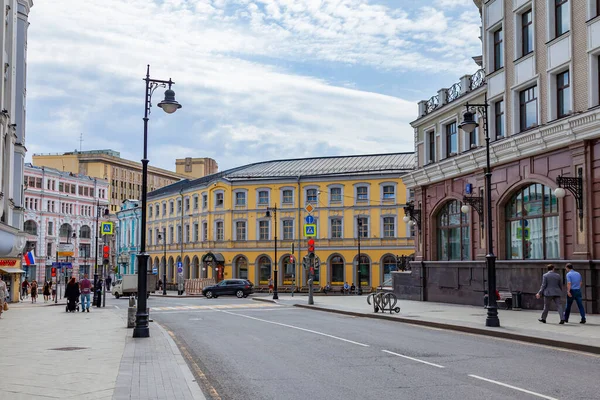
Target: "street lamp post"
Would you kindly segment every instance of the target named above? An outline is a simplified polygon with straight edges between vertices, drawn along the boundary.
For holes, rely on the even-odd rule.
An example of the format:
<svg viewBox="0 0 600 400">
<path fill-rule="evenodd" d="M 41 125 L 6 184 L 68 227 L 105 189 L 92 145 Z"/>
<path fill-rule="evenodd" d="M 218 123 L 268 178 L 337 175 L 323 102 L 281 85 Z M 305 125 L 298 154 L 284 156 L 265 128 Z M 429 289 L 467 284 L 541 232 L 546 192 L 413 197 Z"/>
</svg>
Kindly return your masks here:
<svg viewBox="0 0 600 400">
<path fill-rule="evenodd" d="M 361 281 L 361 273 L 360 269 L 361 265 L 361 245 L 360 241 L 361 239 L 361 235 L 362 221 L 360 217 L 357 217 L 357 228 L 358 250 L 357 271 L 357 293 L 358 295 L 362 295 Z"/>
<path fill-rule="evenodd" d="M 163 281 L 163 286 L 162 284 L 163 291 L 163 295 L 166 296 L 167 295 L 166 284 L 166 275 L 167 277 L 166 271 L 167 267 L 166 250 L 166 228 L 163 228 L 162 239 L 160 233 L 158 234 L 158 238 L 159 242 L 161 239 L 163 240 L 164 256 Z"/>
<path fill-rule="evenodd" d="M 499 327 L 500 323 L 498 315 L 498 310 L 496 298 L 496 274 L 495 265 L 496 257 L 493 251 L 492 220 L 491 175 L 492 177 L 490 157 L 490 141 L 488 125 L 488 110 L 489 104 L 486 96 L 483 104 L 466 104 L 466 111 L 463 117 L 463 121 L 459 126 L 461 129 L 470 134 L 475 130 L 478 124 L 474 119 L 474 115 L 471 111 L 471 107 L 476 109 L 484 118 L 484 128 L 486 147 L 485 193 L 486 191 L 485 201 L 487 216 L 486 232 L 487 248 L 486 260 L 488 280 L 488 302 L 486 322 L 486 326 L 493 327 Z"/>
<path fill-rule="evenodd" d="M 274 283 L 273 298 L 274 300 L 278 299 L 278 270 L 277 247 L 277 206 L 275 203 L 275 207 L 271 208 L 267 208 L 266 217 L 271 217 L 271 211 L 273 212 L 274 224 L 274 261 L 275 265 L 274 272 Z"/>
<path fill-rule="evenodd" d="M 168 114 L 174 113 L 178 109 L 182 107 L 175 99 L 175 93 L 171 88 L 174 83 L 170 78 L 168 81 L 162 80 L 151 79 L 149 71 L 150 67 L 148 64 L 146 77 L 144 78 L 145 84 L 145 99 L 143 145 L 142 174 L 142 207 L 140 241 L 140 251 L 137 256 L 138 262 L 138 298 L 135 327 L 134 326 L 133 337 L 139 338 L 150 337 L 149 331 L 147 305 L 147 267 L 149 255 L 146 252 L 146 224 L 147 202 L 148 158 L 147 154 L 148 130 L 148 124 L 151 105 L 151 100 L 153 92 L 159 87 L 168 87 L 164 94 L 165 94 L 164 100 L 159 103 L 158 107 L 162 108 Z"/>
</svg>

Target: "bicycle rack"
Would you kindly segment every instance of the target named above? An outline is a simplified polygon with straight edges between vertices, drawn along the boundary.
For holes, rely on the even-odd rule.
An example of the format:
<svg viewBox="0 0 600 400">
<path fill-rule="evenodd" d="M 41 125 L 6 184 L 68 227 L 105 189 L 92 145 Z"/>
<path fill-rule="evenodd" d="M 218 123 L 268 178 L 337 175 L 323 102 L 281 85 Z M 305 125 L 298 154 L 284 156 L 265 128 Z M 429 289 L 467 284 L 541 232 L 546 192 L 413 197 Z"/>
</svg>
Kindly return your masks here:
<svg viewBox="0 0 600 400">
<path fill-rule="evenodd" d="M 393 312 L 400 313 L 400 307 L 396 307 L 397 302 L 398 300 L 394 293 L 388 292 L 380 292 L 378 293 L 372 293 L 367 297 L 367 301 L 369 305 L 373 305 L 374 311 L 376 313 L 380 311 L 383 313 L 389 311 L 391 315 Z"/>
</svg>

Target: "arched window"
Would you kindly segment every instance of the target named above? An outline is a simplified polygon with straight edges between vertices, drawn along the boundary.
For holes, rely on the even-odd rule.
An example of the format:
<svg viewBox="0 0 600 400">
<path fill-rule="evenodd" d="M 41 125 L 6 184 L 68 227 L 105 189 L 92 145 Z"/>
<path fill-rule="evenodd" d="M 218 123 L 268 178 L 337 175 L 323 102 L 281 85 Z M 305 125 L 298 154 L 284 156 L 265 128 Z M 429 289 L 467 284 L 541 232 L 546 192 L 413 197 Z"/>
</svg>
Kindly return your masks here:
<svg viewBox="0 0 600 400">
<path fill-rule="evenodd" d="M 329 264 L 330 276 L 330 281 L 331 285 L 344 285 L 344 267 L 345 263 L 343 258 L 338 255 L 331 257 Z"/>
<path fill-rule="evenodd" d="M 360 263 L 358 263 L 361 286 L 370 286 L 370 258 L 366 255 L 361 253 L 360 259 Z M 358 256 L 355 259 L 355 264 L 357 264 Z M 352 280 L 356 279 L 355 275 Z M 355 282 L 357 285 L 359 283 Z"/>
<path fill-rule="evenodd" d="M 294 285 L 295 267 L 290 258 L 290 256 L 285 256 L 282 261 L 282 270 L 283 285 Z"/>
<path fill-rule="evenodd" d="M 24 223 L 24 231 L 28 234 L 33 235 L 37 235 L 37 224 L 36 222 L 32 220 L 29 220 Z"/>
<path fill-rule="evenodd" d="M 383 270 L 383 282 L 390 280 L 391 280 L 391 273 L 392 271 L 396 271 L 397 269 L 396 257 L 392 255 L 387 255 L 383 258 L 382 262 Z"/>
<path fill-rule="evenodd" d="M 73 230 L 70 224 L 65 223 L 61 225 L 59 232 L 59 236 L 62 238 L 66 238 L 72 235 Z"/>
<path fill-rule="evenodd" d="M 242 256 L 241 256 L 237 258 L 236 263 L 236 273 L 238 278 L 241 279 L 248 279 L 248 262 L 246 258 Z"/>
<path fill-rule="evenodd" d="M 444 261 L 465 260 L 470 259 L 470 243 L 469 218 L 468 214 L 462 213 L 461 210 L 462 203 L 456 200 L 453 200 L 446 203 L 438 215 L 438 260 Z"/>
<path fill-rule="evenodd" d="M 506 225 L 507 259 L 559 259 L 559 223 L 557 199 L 551 189 L 541 184 L 533 184 L 519 190 L 506 205 Z"/>
<path fill-rule="evenodd" d="M 85 225 L 83 225 L 80 230 L 80 238 L 86 239 L 90 239 L 91 237 L 91 230 L 89 226 Z"/>
<path fill-rule="evenodd" d="M 266 256 L 261 256 L 258 260 L 259 280 L 259 284 L 262 285 L 268 285 L 268 281 L 271 277 L 271 263 L 270 259 Z"/>
</svg>

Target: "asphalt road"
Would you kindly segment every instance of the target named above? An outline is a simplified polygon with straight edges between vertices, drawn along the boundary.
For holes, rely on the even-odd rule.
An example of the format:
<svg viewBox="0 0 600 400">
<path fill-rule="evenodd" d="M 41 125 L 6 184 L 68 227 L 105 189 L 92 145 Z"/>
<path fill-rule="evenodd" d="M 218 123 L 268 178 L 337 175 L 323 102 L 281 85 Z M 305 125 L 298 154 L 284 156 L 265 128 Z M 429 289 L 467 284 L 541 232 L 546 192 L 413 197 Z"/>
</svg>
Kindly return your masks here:
<svg viewBox="0 0 600 400">
<path fill-rule="evenodd" d="M 229 297 L 214 299 L 150 298 L 151 317 L 172 332 L 196 375 L 208 399 L 379 399 L 503 399 L 600 399 L 600 357 L 581 353 L 510 341 L 408 325 L 400 323 L 346 316 Z"/>
</svg>

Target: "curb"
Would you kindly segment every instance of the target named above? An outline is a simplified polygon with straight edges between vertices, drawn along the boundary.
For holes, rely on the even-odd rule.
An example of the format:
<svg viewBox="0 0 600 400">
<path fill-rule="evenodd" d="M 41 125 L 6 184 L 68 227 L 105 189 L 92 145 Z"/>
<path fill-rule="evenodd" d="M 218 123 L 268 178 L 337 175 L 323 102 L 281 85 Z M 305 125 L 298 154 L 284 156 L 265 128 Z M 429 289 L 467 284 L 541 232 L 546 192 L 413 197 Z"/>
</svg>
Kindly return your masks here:
<svg viewBox="0 0 600 400">
<path fill-rule="evenodd" d="M 252 300 L 256 301 L 272 303 L 276 304 L 280 304 L 279 303 L 278 301 L 266 298 L 258 297 L 259 298 L 253 297 L 252 296 Z"/>
<path fill-rule="evenodd" d="M 341 310 L 301 304 L 293 304 L 296 307 L 359 317 L 378 319 L 420 326 L 432 327 L 441 329 L 492 337 L 542 345 L 559 348 L 585 352 L 595 354 L 600 354 L 600 347 L 557 340 L 491 330 L 450 324 L 438 322 L 421 320 L 416 320 L 400 317 L 389 317 L 384 314 L 370 314 L 358 312 Z M 262 301 L 270 301 L 268 300 L 259 300 Z"/>
<path fill-rule="evenodd" d="M 167 298 L 202 298 L 206 297 L 202 295 L 180 295 L 182 296 L 176 295 L 170 295 L 154 294 L 150 294 L 150 297 Z"/>
</svg>

